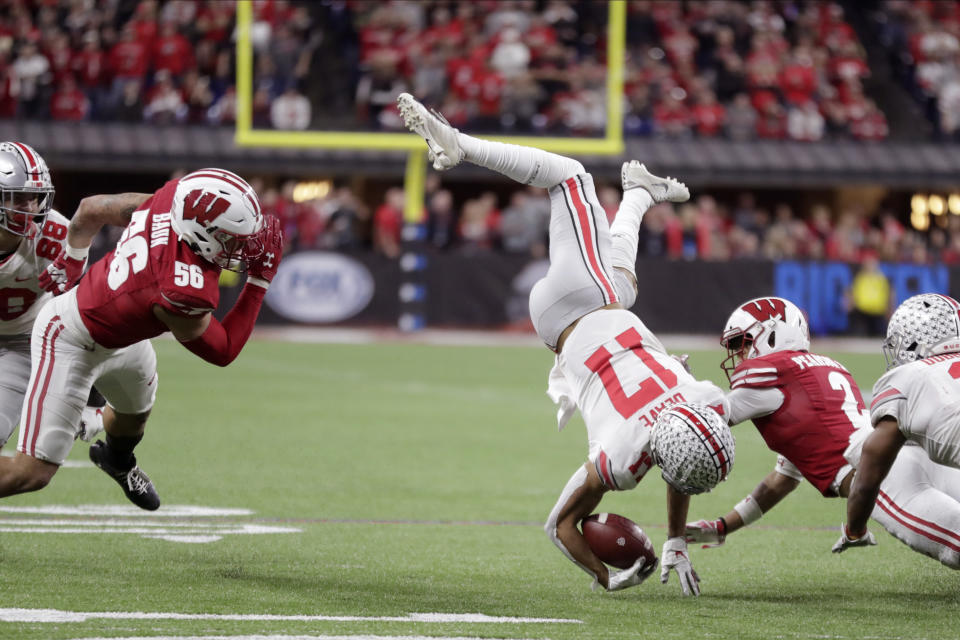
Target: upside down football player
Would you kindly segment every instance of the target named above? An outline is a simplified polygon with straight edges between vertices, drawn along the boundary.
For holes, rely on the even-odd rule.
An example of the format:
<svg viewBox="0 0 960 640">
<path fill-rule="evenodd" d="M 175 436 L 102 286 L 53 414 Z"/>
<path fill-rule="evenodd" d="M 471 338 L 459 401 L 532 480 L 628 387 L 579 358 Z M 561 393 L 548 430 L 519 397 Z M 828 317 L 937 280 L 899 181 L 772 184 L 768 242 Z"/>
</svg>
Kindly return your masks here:
<svg viewBox="0 0 960 640">
<path fill-rule="evenodd" d="M 549 189 L 551 202 L 549 271 L 530 293 L 530 313 L 537 334 L 558 355 L 550 377 L 548 394 L 561 406 L 558 418 L 561 429 L 578 407 L 588 428 L 589 460 L 572 475 L 545 524 L 547 535 L 566 556 L 608 591 L 639 585 L 656 569 L 656 562 L 645 566 L 642 558 L 630 568 L 613 573 L 594 555 L 577 525 L 596 508 L 606 490 L 631 490 L 654 465 L 659 465 L 667 483 L 668 539 L 663 547 L 661 581 L 666 583 L 670 570 L 676 570 L 684 595 L 699 594 L 699 579 L 690 562 L 683 534 L 690 494 L 709 490 L 729 473 L 733 460 L 733 441 L 725 421 L 711 408 L 689 412 L 685 424 L 656 420 L 659 411 L 674 404 L 696 402 L 723 410 L 724 394 L 712 383 L 695 380 L 630 310 L 637 293 L 635 269 L 639 226 L 644 213 L 655 202 L 688 200 L 688 189 L 676 180 L 655 177 L 637 162 L 624 163 L 622 170 L 624 198 L 611 229 L 595 194 L 592 178 L 578 161 L 533 148 L 485 141 L 462 134 L 407 94 L 397 100 L 406 126 L 426 140 L 435 170 L 449 169 L 464 160 L 497 171 L 521 183 Z M 651 448 L 651 428 L 656 424 L 672 447 Z M 705 453 L 703 442 L 710 443 L 712 456 Z"/>
<path fill-rule="evenodd" d="M 18 142 L 0 142 L 0 449 L 6 443 L 19 422 L 30 373 L 30 333 L 37 314 L 52 295 L 40 287 L 38 279 L 45 270 L 65 249 L 68 220 L 53 208 L 54 189 L 46 162 L 31 146 Z M 97 433 L 93 421 L 87 419 L 78 435 L 85 440 L 91 440 Z M 85 416 L 96 410 L 90 409 Z"/>
<path fill-rule="evenodd" d="M 848 497 L 863 443 L 873 430 L 859 388 L 847 369 L 835 360 L 809 351 L 810 341 L 807 323 L 800 309 L 788 300 L 776 297 L 752 299 L 738 307 L 728 319 L 721 340 L 729 355 L 722 366 L 732 386 L 728 395 L 730 424 L 752 420 L 769 447 L 778 454 L 776 466 L 753 491 L 718 520 L 703 520 L 687 525 L 687 541 L 721 545 L 726 536 L 758 520 L 806 479 L 825 497 Z M 949 567 L 960 568 L 957 540 L 931 530 L 940 528 L 960 533 L 960 502 L 945 491 L 960 497 L 960 471 L 934 464 L 915 446 L 902 450 L 882 488 L 882 498 L 872 513 L 874 519 L 914 550 L 938 559 Z M 916 528 L 917 522 L 926 522 L 931 531 Z M 864 537 L 859 544 L 875 544 L 873 539 Z"/>
<path fill-rule="evenodd" d="M 864 443 L 860 460 L 847 503 L 847 521 L 833 551 L 874 543 L 873 536 L 867 529 L 867 518 L 882 508 L 920 539 L 929 540 L 938 549 L 941 562 L 953 568 L 960 568 L 960 446 L 960 303 L 950 297 L 936 294 L 920 294 L 904 301 L 890 318 L 883 350 L 888 370 L 874 385 L 869 418 L 875 428 Z M 899 508 L 889 494 L 889 486 L 906 454 L 922 461 L 930 475 L 910 478 L 924 488 L 907 508 Z"/>
<path fill-rule="evenodd" d="M 72 448 L 89 388 L 95 383 L 108 402 L 101 415 L 105 439 L 90 446 L 90 459 L 122 486 L 127 498 L 142 509 L 157 510 L 161 501 L 150 479 L 137 466 L 134 449 L 141 440 L 157 389 L 156 355 L 148 339 L 170 330 L 181 344 L 207 361 L 224 367 L 236 357 L 248 339 L 267 288 L 280 263 L 283 239 L 276 217 L 262 215 L 256 194 L 242 178 L 223 169 L 203 169 L 169 182 L 152 195 L 127 194 L 122 205 L 101 200 L 79 208 L 65 233 L 69 250 L 55 260 L 41 277 L 42 287 L 64 293 L 50 300 L 39 312 L 32 333 L 32 364 L 16 458 L 0 458 L 0 497 L 41 489 L 47 485 Z M 222 323 L 211 316 L 219 300 L 218 282 L 221 269 L 246 267 L 248 278 L 241 295 Z M 81 279 L 87 252 L 94 236 L 104 224 L 126 227 L 115 249 L 93 265 Z"/>
</svg>

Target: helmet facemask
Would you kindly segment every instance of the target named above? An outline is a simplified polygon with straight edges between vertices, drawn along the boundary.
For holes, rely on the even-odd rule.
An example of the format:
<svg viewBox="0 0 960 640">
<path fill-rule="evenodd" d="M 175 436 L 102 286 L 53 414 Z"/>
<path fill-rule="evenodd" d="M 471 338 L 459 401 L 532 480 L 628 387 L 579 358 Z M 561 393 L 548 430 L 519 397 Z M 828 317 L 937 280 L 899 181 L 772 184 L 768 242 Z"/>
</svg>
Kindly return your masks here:
<svg viewBox="0 0 960 640">
<path fill-rule="evenodd" d="M 741 362 L 754 356 L 754 345 L 766 332 L 766 328 L 761 322 L 757 321 L 745 329 L 733 328 L 724 333 L 720 342 L 727 352 L 727 357 L 722 361 L 721 366 L 729 381 L 733 372 Z"/>
<path fill-rule="evenodd" d="M 16 188 L 0 187 L 0 228 L 14 235 L 21 236 L 29 236 L 33 227 L 31 222 L 41 226 L 52 208 L 54 193 L 53 187 L 20 187 Z"/>
</svg>

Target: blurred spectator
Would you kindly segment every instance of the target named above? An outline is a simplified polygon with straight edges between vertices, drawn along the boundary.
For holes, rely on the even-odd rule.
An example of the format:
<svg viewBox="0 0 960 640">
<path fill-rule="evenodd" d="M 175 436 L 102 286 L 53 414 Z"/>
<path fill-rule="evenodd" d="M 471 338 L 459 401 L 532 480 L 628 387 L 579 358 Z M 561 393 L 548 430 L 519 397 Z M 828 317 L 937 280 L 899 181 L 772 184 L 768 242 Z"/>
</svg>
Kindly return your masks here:
<svg viewBox="0 0 960 640">
<path fill-rule="evenodd" d="M 72 75 L 65 75 L 51 99 L 50 112 L 52 120 L 62 120 L 77 121 L 85 119 L 89 110 L 89 101 L 82 91 L 80 91 Z"/>
<path fill-rule="evenodd" d="M 291 83 L 284 92 L 271 103 L 270 114 L 272 128 L 283 130 L 303 130 L 309 127 L 311 116 L 311 106 L 309 100 L 297 90 L 295 84 Z"/>
<path fill-rule="evenodd" d="M 499 35 L 499 42 L 493 50 L 490 63 L 492 68 L 507 78 L 518 76 L 526 71 L 531 59 L 530 51 L 526 44 L 522 42 L 520 31 L 513 27 L 507 27 Z"/>
<path fill-rule="evenodd" d="M 180 90 L 174 84 L 168 71 L 160 71 L 155 75 L 153 87 L 148 92 L 143 113 L 146 120 L 157 124 L 170 124 L 183 122 L 187 116 L 188 110 Z"/>
<path fill-rule="evenodd" d="M 152 66 L 155 71 L 165 70 L 174 76 L 178 76 L 194 65 L 193 48 L 188 39 L 178 32 L 177 24 L 172 21 L 166 21 L 161 24 L 159 35 L 153 43 L 152 52 Z"/>
<path fill-rule="evenodd" d="M 696 103 L 692 110 L 697 134 L 703 137 L 713 137 L 722 132 L 726 119 L 726 109 L 717 101 L 715 93 L 707 88 L 703 88 L 698 92 Z"/>
<path fill-rule="evenodd" d="M 47 98 L 46 91 L 51 78 L 49 61 L 37 48 L 32 42 L 25 42 L 21 48 L 11 67 L 12 75 L 11 94 L 17 96 L 19 104 L 17 115 L 23 117 L 42 117 L 47 105 L 45 101 Z"/>
<path fill-rule="evenodd" d="M 512 196 L 508 207 L 503 210 L 500 222 L 500 233 L 502 237 L 502 248 L 509 253 L 524 253 L 539 257 L 545 256 L 545 243 L 549 218 L 542 216 L 543 212 L 531 203 L 529 194 L 523 191 L 517 191 Z"/>
<path fill-rule="evenodd" d="M 449 190 L 439 189 L 430 195 L 427 205 L 427 240 L 429 244 L 438 249 L 445 249 L 450 247 L 456 239 L 456 218 L 453 197 Z"/>
<path fill-rule="evenodd" d="M 757 114 L 750 102 L 749 96 L 745 93 L 739 93 L 735 97 L 731 105 L 726 112 L 726 133 L 729 138 L 736 141 L 742 141 L 755 139 L 757 130 Z"/>
<path fill-rule="evenodd" d="M 823 138 L 825 127 L 825 121 L 816 104 L 811 99 L 790 108 L 787 118 L 787 131 L 790 138 L 794 140 L 807 141 L 817 141 Z"/>
<path fill-rule="evenodd" d="M 403 224 L 404 196 L 403 190 L 398 188 L 392 188 L 387 190 L 384 201 L 374 212 L 372 234 L 374 250 L 389 258 L 394 259 L 399 256 L 401 245 L 401 232 Z"/>
<path fill-rule="evenodd" d="M 495 194 L 491 192 L 484 192 L 479 198 L 467 201 L 464 205 L 459 224 L 460 249 L 467 252 L 492 249 L 499 234 L 500 213 L 497 207 L 497 199 Z"/>
<path fill-rule="evenodd" d="M 325 233 L 327 241 L 326 246 L 330 248 L 341 250 L 352 250 L 360 248 L 362 244 L 362 227 L 368 216 L 366 208 L 348 187 L 339 187 L 329 200 L 328 205 L 330 212 L 327 220 Z"/>
<path fill-rule="evenodd" d="M 144 104 L 142 100 L 140 83 L 135 81 L 125 83 L 122 87 L 122 92 L 119 103 L 113 108 L 113 117 L 122 122 L 138 122 L 144 120 Z"/>
<path fill-rule="evenodd" d="M 887 319 L 895 300 L 894 294 L 890 282 L 880 269 L 878 260 L 875 254 L 869 253 L 864 256 L 861 266 L 855 275 L 850 288 L 845 294 L 845 305 L 848 311 L 850 331 L 855 335 L 868 336 L 881 336 L 885 334 Z"/>
</svg>

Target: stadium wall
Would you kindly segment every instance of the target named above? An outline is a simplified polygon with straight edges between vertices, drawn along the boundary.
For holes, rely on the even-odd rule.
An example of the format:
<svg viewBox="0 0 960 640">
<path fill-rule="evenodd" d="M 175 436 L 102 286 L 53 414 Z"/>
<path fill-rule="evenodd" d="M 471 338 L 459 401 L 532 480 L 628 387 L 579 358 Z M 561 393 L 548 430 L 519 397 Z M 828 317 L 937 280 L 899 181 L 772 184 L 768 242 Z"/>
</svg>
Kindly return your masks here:
<svg viewBox="0 0 960 640">
<path fill-rule="evenodd" d="M 415 309 L 430 327 L 529 329 L 527 303 L 530 288 L 546 271 L 547 261 L 493 253 L 430 255 L 417 261 L 392 260 L 366 253 L 301 252 L 290 257 L 270 290 L 259 323 L 266 325 L 286 323 L 344 326 L 398 326 L 405 312 Z M 735 303 L 754 297 L 775 294 L 791 298 L 808 312 L 812 331 L 818 335 L 844 333 L 849 329 L 842 295 L 851 282 L 857 266 L 834 262 L 786 262 L 752 261 L 717 262 L 641 259 L 637 266 L 639 293 L 634 309 L 655 332 L 717 335 Z M 920 292 L 941 292 L 960 298 L 960 269 L 933 265 L 886 264 L 881 266 L 893 285 L 899 301 Z M 238 293 L 239 287 L 225 288 L 221 308 L 228 309 Z"/>
</svg>

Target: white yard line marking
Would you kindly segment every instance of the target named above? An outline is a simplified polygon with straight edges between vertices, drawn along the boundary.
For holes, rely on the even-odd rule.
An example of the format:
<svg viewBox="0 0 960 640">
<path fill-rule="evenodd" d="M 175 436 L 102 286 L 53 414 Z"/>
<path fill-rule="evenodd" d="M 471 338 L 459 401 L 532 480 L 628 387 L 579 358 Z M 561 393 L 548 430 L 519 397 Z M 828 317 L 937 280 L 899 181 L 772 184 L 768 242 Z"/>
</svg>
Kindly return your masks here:
<svg viewBox="0 0 960 640">
<path fill-rule="evenodd" d="M 0 513 L 50 515 L 61 516 L 71 515 L 88 516 L 112 516 L 119 517 L 130 516 L 155 518 L 176 517 L 210 517 L 249 516 L 254 514 L 252 510 L 240 508 L 221 508 L 187 505 L 164 505 L 162 509 L 154 512 L 147 512 L 134 506 L 106 504 L 88 504 L 82 505 L 9 506 L 0 506 Z"/>
<path fill-rule="evenodd" d="M 364 622 L 474 623 L 513 624 L 541 623 L 560 624 L 584 624 L 580 619 L 492 616 L 479 613 L 410 613 L 404 616 L 361 616 L 238 614 L 198 614 L 167 612 L 80 612 L 50 609 L 0 608 L 0 622 L 59 623 L 83 622 L 94 619 L 131 620 L 206 620 L 239 621 Z"/>
<path fill-rule="evenodd" d="M 269 524 L 220 521 L 211 518 L 221 517 L 251 516 L 254 512 L 247 509 L 231 509 L 181 505 L 170 506 L 157 512 L 146 512 L 131 506 L 109 505 L 52 505 L 33 507 L 0 507 L 0 532 L 17 533 L 55 533 L 64 534 L 87 533 L 132 534 L 179 543 L 200 544 L 215 542 L 227 535 L 253 535 L 298 533 L 302 531 L 300 527 Z M 3 513 L 25 516 L 66 516 L 63 518 L 37 517 L 5 517 Z"/>
<path fill-rule="evenodd" d="M 530 639 L 484 639 L 473 637 L 423 636 L 385 636 L 361 634 L 363 635 L 265 635 L 195 636 L 142 636 L 118 638 L 114 637 L 108 638 L 104 637 L 78 638 L 74 640 L 532 640 Z"/>
</svg>

